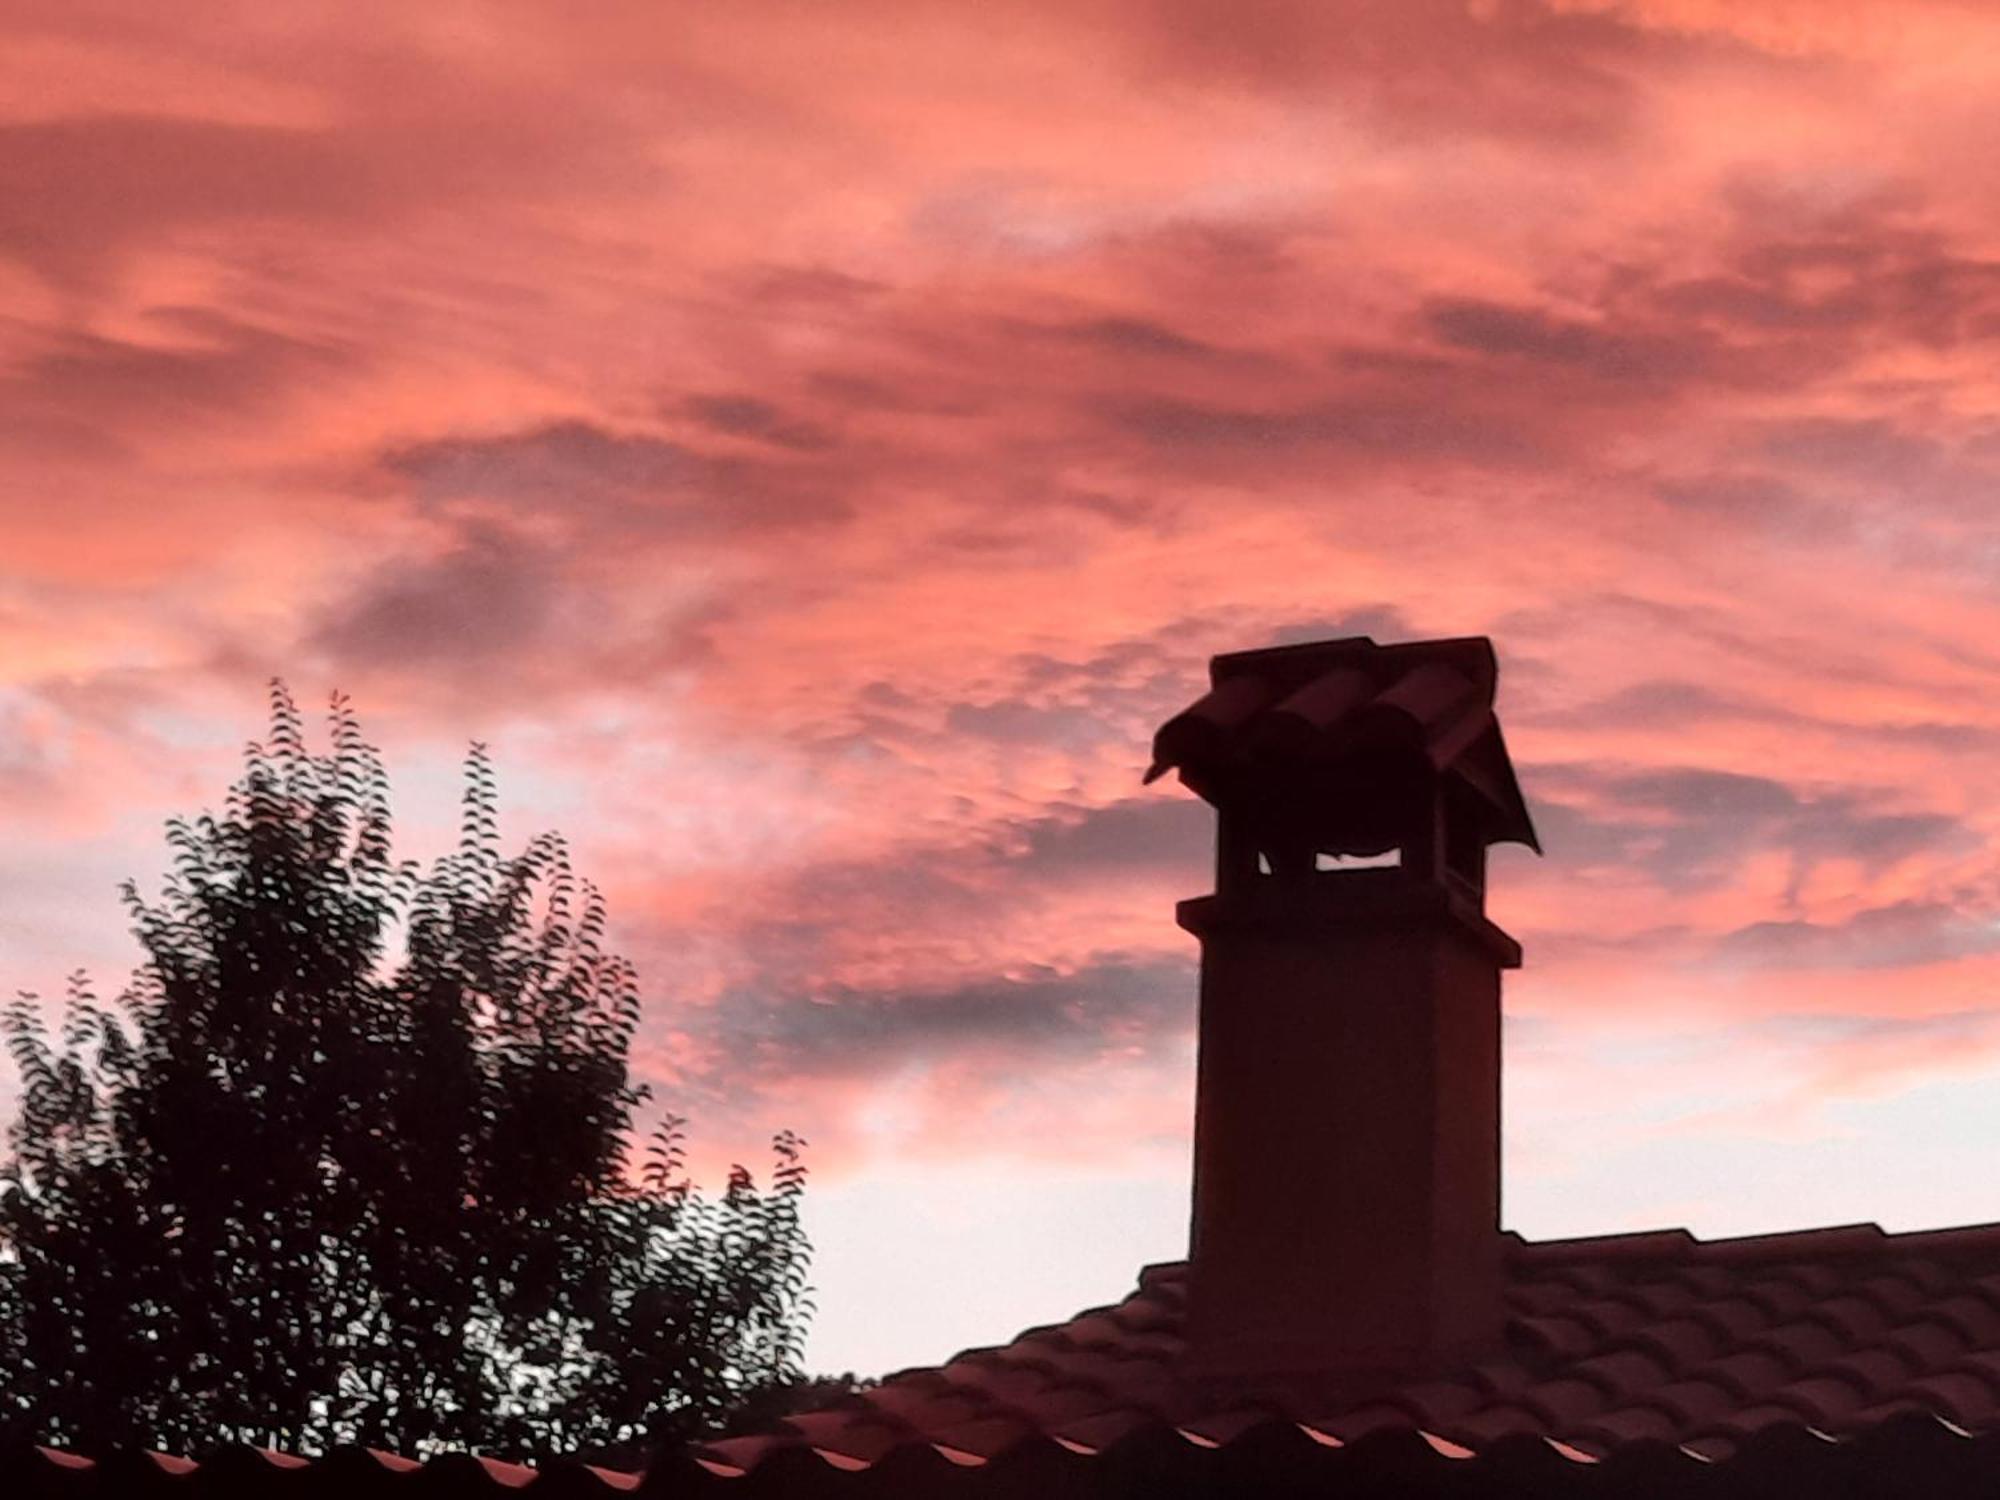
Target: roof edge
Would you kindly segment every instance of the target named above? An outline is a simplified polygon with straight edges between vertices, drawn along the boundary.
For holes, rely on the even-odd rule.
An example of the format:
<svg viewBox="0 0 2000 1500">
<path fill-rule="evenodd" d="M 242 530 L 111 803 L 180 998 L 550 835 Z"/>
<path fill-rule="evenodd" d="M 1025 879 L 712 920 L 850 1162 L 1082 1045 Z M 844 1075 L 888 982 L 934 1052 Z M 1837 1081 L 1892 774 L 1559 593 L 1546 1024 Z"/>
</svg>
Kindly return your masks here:
<svg viewBox="0 0 2000 1500">
<path fill-rule="evenodd" d="M 1875 1221 L 1861 1222 L 1704 1239 L 1681 1227 L 1537 1241 L 1511 1234 L 1510 1257 L 1533 1264 L 1558 1264 L 1576 1260 L 1686 1259 L 1727 1262 L 1835 1257 L 1893 1252 L 1955 1253 L 1964 1251 L 2000 1249 L 2000 1221 L 1889 1232 Z"/>
</svg>

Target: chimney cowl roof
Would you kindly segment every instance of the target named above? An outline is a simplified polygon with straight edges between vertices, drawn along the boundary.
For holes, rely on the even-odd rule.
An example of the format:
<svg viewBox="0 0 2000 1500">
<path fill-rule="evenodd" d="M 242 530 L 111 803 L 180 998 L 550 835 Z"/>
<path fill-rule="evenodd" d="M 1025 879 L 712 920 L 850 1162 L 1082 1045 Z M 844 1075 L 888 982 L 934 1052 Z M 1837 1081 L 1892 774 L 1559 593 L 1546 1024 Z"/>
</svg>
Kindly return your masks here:
<svg viewBox="0 0 2000 1500">
<path fill-rule="evenodd" d="M 1542 852 L 1493 710 L 1498 663 L 1490 640 L 1481 636 L 1382 646 L 1367 636 L 1225 654 L 1212 659 L 1210 692 L 1164 724 L 1155 737 L 1149 782 L 1174 769 L 1186 786 L 1220 809 L 1254 804 L 1277 793 L 1291 799 L 1303 788 L 1334 788 L 1367 762 L 1366 781 L 1380 781 L 1382 763 L 1401 759 L 1410 769 L 1463 784 L 1481 809 L 1480 838 L 1485 844 L 1514 842 Z"/>
</svg>

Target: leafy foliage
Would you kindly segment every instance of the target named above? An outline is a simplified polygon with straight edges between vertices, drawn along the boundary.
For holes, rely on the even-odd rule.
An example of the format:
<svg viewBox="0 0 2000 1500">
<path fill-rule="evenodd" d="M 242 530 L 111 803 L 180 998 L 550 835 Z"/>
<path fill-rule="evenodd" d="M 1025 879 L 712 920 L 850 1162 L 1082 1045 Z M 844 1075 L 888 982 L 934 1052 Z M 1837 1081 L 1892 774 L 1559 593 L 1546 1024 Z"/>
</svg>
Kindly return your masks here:
<svg viewBox="0 0 2000 1500">
<path fill-rule="evenodd" d="M 528 1455 L 664 1440 L 700 1432 L 749 1394 L 796 1382 L 807 1299 L 800 1140 L 781 1133 L 768 1189 L 739 1167 L 712 1198 L 687 1180 L 680 1120 L 670 1116 L 634 1151 L 631 1124 L 644 1095 L 627 1070 L 641 1003 L 632 966 L 604 947 L 605 907 L 553 834 L 501 856 L 492 770 L 480 746 L 467 761 L 458 847 L 425 872 L 392 856 L 386 774 L 344 701 L 334 700 L 330 754 L 309 752 L 291 698 L 274 683 L 268 742 L 252 745 L 223 813 L 169 823 L 174 868 L 156 902 L 123 889 L 146 960 L 118 1004 L 102 1006 L 78 976 L 58 1039 L 47 1037 L 33 996 L 20 997 L 0 1020 L 24 1088 L 0 1179 L 0 1434 L 97 1448 L 138 1443 L 187 1451 L 238 1440 L 304 1450 L 353 1441 L 413 1452 L 449 1446 Z"/>
</svg>

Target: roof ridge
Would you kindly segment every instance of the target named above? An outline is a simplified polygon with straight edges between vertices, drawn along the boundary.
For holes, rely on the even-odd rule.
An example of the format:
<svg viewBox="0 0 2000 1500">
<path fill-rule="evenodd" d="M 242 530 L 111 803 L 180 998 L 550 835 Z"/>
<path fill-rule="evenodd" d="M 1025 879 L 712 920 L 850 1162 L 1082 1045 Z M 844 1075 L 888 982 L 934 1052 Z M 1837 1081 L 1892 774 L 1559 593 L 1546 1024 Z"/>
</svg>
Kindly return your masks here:
<svg viewBox="0 0 2000 1500">
<path fill-rule="evenodd" d="M 1848 1255 L 1878 1252 L 2000 1250 L 2000 1221 L 1887 1232 L 1874 1220 L 1703 1239 L 1685 1228 L 1632 1231 L 1534 1241 L 1503 1231 L 1515 1241 L 1508 1249 L 1512 1257 L 1534 1263 L 1560 1263 L 1579 1258 L 1625 1260 L 1664 1259 L 1731 1261 Z"/>
<path fill-rule="evenodd" d="M 1572 1258 L 1746 1260 L 1796 1255 L 1843 1255 L 1885 1250 L 1898 1252 L 2000 1249 L 2000 1220 L 1892 1231 L 1871 1220 L 1704 1238 L 1680 1226 L 1533 1240 L 1510 1228 L 1500 1231 L 1510 1257 L 1536 1263 L 1559 1263 Z M 1191 1264 L 1183 1259 L 1151 1262 L 1140 1268 L 1135 1287 L 1141 1291 L 1186 1280 Z"/>
</svg>

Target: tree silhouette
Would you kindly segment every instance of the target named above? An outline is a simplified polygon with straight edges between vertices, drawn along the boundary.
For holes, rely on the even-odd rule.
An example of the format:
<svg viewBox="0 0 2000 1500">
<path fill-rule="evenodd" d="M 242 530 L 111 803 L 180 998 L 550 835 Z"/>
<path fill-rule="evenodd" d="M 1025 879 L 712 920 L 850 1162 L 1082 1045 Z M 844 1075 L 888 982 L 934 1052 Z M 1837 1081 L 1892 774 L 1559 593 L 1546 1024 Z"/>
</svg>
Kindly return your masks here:
<svg viewBox="0 0 2000 1500">
<path fill-rule="evenodd" d="M 357 1442 L 415 1453 L 452 1445 L 523 1456 L 667 1440 L 701 1431 L 748 1396 L 796 1381 L 807 1299 L 800 1140 L 779 1134 L 772 1184 L 761 1191 L 740 1166 L 713 1198 L 688 1182 L 675 1116 L 634 1150 L 632 1116 L 645 1097 L 627 1067 L 641 1003 L 632 966 L 604 947 L 605 906 L 550 833 L 509 859 L 500 853 L 493 772 L 481 746 L 467 759 L 458 847 L 426 871 L 393 857 L 386 774 L 343 699 L 334 699 L 330 752 L 309 751 L 291 698 L 273 683 L 269 740 L 251 746 L 222 813 L 168 823 L 174 866 L 156 902 L 123 888 L 146 959 L 115 1006 L 100 1005 L 81 976 L 73 981 L 60 1038 L 47 1037 L 33 996 L 21 996 L 0 1019 L 23 1085 L 0 1183 L 0 1435 L 97 1448 L 139 1443 L 187 1452 L 234 1440 L 300 1450 Z"/>
</svg>

